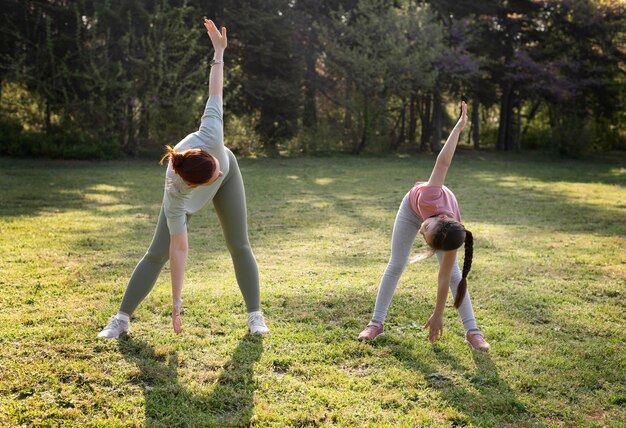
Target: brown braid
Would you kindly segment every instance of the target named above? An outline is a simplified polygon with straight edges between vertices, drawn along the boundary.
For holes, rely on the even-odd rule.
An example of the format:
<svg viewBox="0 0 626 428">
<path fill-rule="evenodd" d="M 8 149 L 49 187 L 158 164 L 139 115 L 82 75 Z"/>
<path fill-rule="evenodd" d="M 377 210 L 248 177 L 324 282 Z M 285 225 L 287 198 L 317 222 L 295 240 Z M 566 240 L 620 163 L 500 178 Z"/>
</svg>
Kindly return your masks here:
<svg viewBox="0 0 626 428">
<path fill-rule="evenodd" d="M 465 243 L 465 253 L 462 274 L 462 278 L 459 283 L 458 286 L 454 303 L 454 308 L 459 308 L 465 296 L 467 289 L 467 277 L 471 269 L 472 262 L 473 256 L 473 236 L 470 231 L 466 230 Z"/>
</svg>

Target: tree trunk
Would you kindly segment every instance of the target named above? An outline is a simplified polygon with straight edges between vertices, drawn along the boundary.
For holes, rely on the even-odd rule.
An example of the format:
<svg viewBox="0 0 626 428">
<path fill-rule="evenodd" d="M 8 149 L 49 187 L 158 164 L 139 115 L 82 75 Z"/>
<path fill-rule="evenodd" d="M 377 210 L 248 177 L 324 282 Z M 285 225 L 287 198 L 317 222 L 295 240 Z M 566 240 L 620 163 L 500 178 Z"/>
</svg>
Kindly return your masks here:
<svg viewBox="0 0 626 428">
<path fill-rule="evenodd" d="M 420 149 L 421 152 L 427 151 L 432 131 L 431 104 L 431 95 L 426 95 L 421 97 L 422 101 L 419 109 L 420 113 L 421 126 Z"/>
<path fill-rule="evenodd" d="M 51 131 L 51 126 L 52 128 L 51 121 L 51 113 L 50 104 L 49 100 L 46 100 L 45 105 L 45 130 L 48 135 Z"/>
<path fill-rule="evenodd" d="M 526 134 L 531 123 L 539 109 L 540 103 L 538 100 L 534 100 L 530 110 L 526 117 L 526 123 L 522 131 L 521 136 L 522 140 L 524 138 Z"/>
<path fill-rule="evenodd" d="M 516 111 L 515 130 L 514 148 L 518 153 L 521 149 L 521 106 L 519 103 L 516 107 Z"/>
<path fill-rule="evenodd" d="M 399 113 L 398 118 L 391 133 L 392 138 L 391 151 L 397 151 L 404 141 L 406 137 L 405 120 L 406 122 L 406 98 L 402 98 L 402 106 Z M 400 126 L 400 131 L 397 138 L 393 139 L 393 136 L 398 126 Z"/>
<path fill-rule="evenodd" d="M 134 110 L 133 101 L 130 101 L 127 106 L 126 127 L 126 131 L 125 152 L 130 155 L 136 155 L 136 143 L 134 121 Z"/>
<path fill-rule="evenodd" d="M 354 153 L 359 154 L 363 151 L 369 141 L 371 124 L 370 124 L 368 96 L 364 96 L 363 117 L 363 127 L 359 144 L 355 148 Z"/>
<path fill-rule="evenodd" d="M 431 151 L 434 153 L 439 153 L 442 147 L 441 143 L 442 135 L 442 104 L 441 95 L 438 88 L 436 89 L 433 98 L 433 111 L 432 124 L 431 147 Z"/>
<path fill-rule="evenodd" d="M 140 116 L 138 136 L 138 147 L 141 146 L 145 147 L 149 142 L 149 128 L 150 118 L 149 111 L 146 107 L 142 105 L 140 112 Z"/>
<path fill-rule="evenodd" d="M 499 124 L 496 146 L 496 150 L 507 150 L 511 147 L 512 128 L 511 130 L 512 118 L 512 82 L 507 82 L 503 89 L 501 100 Z"/>
<path fill-rule="evenodd" d="M 267 110 L 262 108 L 260 112 L 259 125 L 262 130 L 260 133 L 263 140 L 262 145 L 264 152 L 271 157 L 275 157 L 279 154 L 277 145 L 276 130 L 275 123 L 281 120 L 280 118 L 276 118 L 273 111 L 269 107 Z"/>
<path fill-rule="evenodd" d="M 317 126 L 316 103 L 316 69 L 315 71 L 317 57 L 313 51 L 315 32 L 310 30 L 308 43 L 309 51 L 305 58 L 306 64 L 306 68 L 304 84 L 304 101 L 302 123 L 305 128 L 313 129 Z"/>
<path fill-rule="evenodd" d="M 409 101 L 409 122 L 408 139 L 410 147 L 412 148 L 417 146 L 416 134 L 417 130 L 417 98 L 415 94 L 412 94 Z"/>
<path fill-rule="evenodd" d="M 351 80 L 348 78 L 346 81 L 345 93 L 345 97 L 344 99 L 346 104 L 345 106 L 343 123 L 344 135 L 344 139 L 347 137 L 349 140 L 349 146 L 353 151 L 357 144 L 356 138 L 356 134 L 353 129 L 353 121 L 351 107 L 350 103 L 351 91 Z"/>
<path fill-rule="evenodd" d="M 480 121 L 479 112 L 479 108 L 480 102 L 476 96 L 474 99 L 472 110 L 472 119 L 471 117 L 472 125 L 472 137 L 474 146 L 474 150 L 478 151 L 480 148 L 479 136 L 480 136 L 479 130 Z"/>
</svg>

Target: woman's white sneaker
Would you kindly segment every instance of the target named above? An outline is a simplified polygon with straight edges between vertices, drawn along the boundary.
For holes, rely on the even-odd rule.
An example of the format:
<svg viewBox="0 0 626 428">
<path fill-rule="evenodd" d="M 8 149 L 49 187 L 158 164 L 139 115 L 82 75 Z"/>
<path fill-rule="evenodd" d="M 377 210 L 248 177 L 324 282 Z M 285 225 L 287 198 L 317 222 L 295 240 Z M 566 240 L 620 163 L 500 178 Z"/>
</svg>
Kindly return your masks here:
<svg viewBox="0 0 626 428">
<path fill-rule="evenodd" d="M 269 333 L 269 330 L 265 323 L 264 317 L 262 311 L 257 311 L 255 312 L 250 312 L 248 315 L 248 323 L 250 334 L 265 334 Z"/>
<path fill-rule="evenodd" d="M 119 338 L 121 335 L 126 334 L 129 330 L 129 322 L 113 316 L 111 320 L 108 324 L 98 335 L 99 338 L 115 339 Z"/>
</svg>

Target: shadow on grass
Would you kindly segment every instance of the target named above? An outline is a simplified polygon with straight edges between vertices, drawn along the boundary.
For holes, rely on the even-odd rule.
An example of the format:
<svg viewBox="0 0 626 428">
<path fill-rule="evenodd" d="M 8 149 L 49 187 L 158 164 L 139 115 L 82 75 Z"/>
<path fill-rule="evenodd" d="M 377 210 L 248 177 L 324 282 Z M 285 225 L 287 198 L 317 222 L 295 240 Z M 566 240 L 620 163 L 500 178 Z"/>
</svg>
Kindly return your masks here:
<svg viewBox="0 0 626 428">
<path fill-rule="evenodd" d="M 153 194 L 157 203 L 162 195 L 162 171 L 158 171 L 154 165 L 146 162 L 99 163 L 80 161 L 17 160 L 0 158 L 0 180 L 6 187 L 0 195 L 0 218 L 7 217 L 36 216 L 49 213 L 60 213 L 76 210 L 84 210 L 95 215 L 107 217 L 112 214 L 107 210 L 121 203 L 125 208 L 117 210 L 115 214 L 118 218 L 124 215 L 141 213 Z"/>
<path fill-rule="evenodd" d="M 602 236 L 625 236 L 624 222 L 619 220 L 626 214 L 626 205 L 601 205 L 586 200 L 591 196 L 564 195 L 563 190 L 540 187 L 534 184 L 524 184 L 522 180 L 518 186 L 508 182 L 499 182 L 481 175 L 468 173 L 473 187 L 461 186 L 452 188 L 460 197 L 460 203 L 464 220 L 483 222 L 492 225 L 517 226 L 526 226 L 545 233 L 562 232 L 577 234 L 592 234 Z M 524 173 L 519 172 L 521 179 L 527 177 Z M 570 186 L 577 186 L 572 181 Z"/>
<path fill-rule="evenodd" d="M 447 347 L 446 339 L 443 344 L 428 345 L 425 331 L 420 328 L 430 315 L 435 296 L 434 290 L 430 301 L 423 298 L 396 292 L 390 310 L 387 335 L 371 344 L 355 347 L 357 333 L 365 326 L 371 315 L 376 295 L 363 290 L 347 294 L 346 290 L 339 289 L 326 291 L 323 296 L 315 296 L 315 304 L 307 295 L 307 290 L 301 290 L 297 295 L 281 297 L 281 302 L 272 299 L 270 303 L 272 316 L 281 319 L 290 319 L 295 329 L 301 323 L 304 331 L 314 325 L 325 326 L 314 333 L 320 342 L 333 345 L 324 348 L 324 358 L 348 363 L 355 358 L 359 359 L 376 349 L 378 354 L 386 356 L 385 366 L 395 366 L 414 373 L 416 378 L 423 378 L 428 386 L 427 391 L 432 391 L 445 402 L 445 406 L 455 410 L 449 420 L 452 426 L 497 426 L 526 425 L 543 426 L 517 396 L 518 392 L 501 377 L 497 366 L 489 353 L 473 352 L 466 348 L 465 352 L 471 353 L 474 365 L 459 360 Z M 453 320 L 448 328 L 453 331 L 463 331 L 461 320 Z"/>
<path fill-rule="evenodd" d="M 545 182 L 561 182 L 565 179 L 572 183 L 593 183 L 626 185 L 626 173 L 624 160 L 608 158 L 604 160 L 568 160 L 550 157 L 540 157 L 514 156 L 507 157 L 492 154 L 467 161 L 463 160 L 461 165 L 465 166 L 475 163 L 480 165 L 480 169 L 484 171 L 492 171 L 501 175 L 503 170 L 514 174 L 518 173 L 526 177 L 530 177 Z"/>
<path fill-rule="evenodd" d="M 473 360 L 476 366 L 475 371 L 470 371 L 465 367 L 450 353 L 439 344 L 431 345 L 437 364 L 432 365 L 416 354 L 402 342 L 390 336 L 386 336 L 372 346 L 390 348 L 393 356 L 399 363 L 411 369 L 422 373 L 430 388 L 437 391 L 450 406 L 462 414 L 451 418 L 452 426 L 464 426 L 469 423 L 476 426 L 502 426 L 519 423 L 524 425 L 531 421 L 534 426 L 542 426 L 518 399 L 515 393 L 505 380 L 500 377 L 496 366 L 488 353 L 477 351 L 472 351 Z M 459 384 L 470 382 L 471 386 L 466 387 Z"/>
<path fill-rule="evenodd" d="M 260 358 L 263 351 L 263 337 L 258 335 L 246 335 L 239 340 L 230 360 L 218 369 L 222 372 L 215 378 L 202 384 L 202 379 L 196 382 L 197 390 L 206 392 L 192 392 L 178 379 L 178 370 L 185 365 L 179 361 L 178 355 L 175 351 L 159 352 L 146 342 L 129 336 L 119 341 L 119 348 L 125 359 L 136 365 L 140 373 L 129 381 L 138 385 L 143 389 L 145 405 L 145 427 L 177 427 L 200 426 L 214 427 L 233 426 L 248 426 L 253 415 L 255 386 L 253 366 Z"/>
</svg>

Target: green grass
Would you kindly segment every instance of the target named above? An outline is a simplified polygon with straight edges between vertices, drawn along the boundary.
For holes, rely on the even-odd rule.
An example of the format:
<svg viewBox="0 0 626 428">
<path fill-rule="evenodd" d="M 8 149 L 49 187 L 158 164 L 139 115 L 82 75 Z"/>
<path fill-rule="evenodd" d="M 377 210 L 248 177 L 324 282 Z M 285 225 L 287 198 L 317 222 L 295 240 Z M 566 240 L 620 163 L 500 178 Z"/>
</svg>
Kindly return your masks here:
<svg viewBox="0 0 626 428">
<path fill-rule="evenodd" d="M 434 308 L 437 266 L 435 258 L 410 265 L 403 275 L 387 318 L 387 337 L 369 346 L 354 339 L 371 315 L 379 281 L 389 256 L 391 230 L 399 202 L 415 180 L 428 178 L 433 158 L 356 158 L 240 160 L 248 197 L 250 237 L 260 267 L 262 304 L 272 334 L 263 338 L 246 336 L 245 311 L 216 217 L 211 207 L 194 216 L 190 225 L 190 258 L 185 288 L 184 334 L 177 337 L 170 330 L 169 272 L 165 269 L 154 290 L 135 313 L 129 338 L 119 341 L 96 340 L 96 334 L 118 308 L 129 275 L 150 242 L 160 205 L 164 169 L 153 162 L 67 162 L 0 159 L 0 364 L 0 426 L 494 426 L 624 426 L 626 422 L 626 169 L 620 163 L 533 161 L 525 157 L 457 156 L 446 182 L 457 194 L 465 224 L 476 235 L 474 262 L 469 284 L 477 318 L 493 348 L 489 354 L 472 353 L 463 342 L 463 328 L 452 306 L 446 309 L 444 338 L 432 347 L 422 327 Z"/>
</svg>

